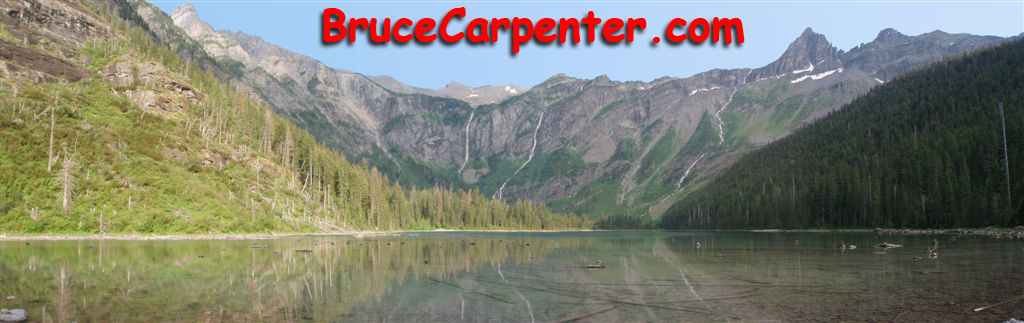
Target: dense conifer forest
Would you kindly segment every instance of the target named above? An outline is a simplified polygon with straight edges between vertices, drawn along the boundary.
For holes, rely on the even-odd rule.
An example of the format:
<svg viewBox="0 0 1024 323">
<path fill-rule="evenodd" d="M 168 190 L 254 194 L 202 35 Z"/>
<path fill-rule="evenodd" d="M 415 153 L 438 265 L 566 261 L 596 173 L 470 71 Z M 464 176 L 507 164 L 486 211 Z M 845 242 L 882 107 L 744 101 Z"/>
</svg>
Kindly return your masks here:
<svg viewBox="0 0 1024 323">
<path fill-rule="evenodd" d="M 669 210 L 660 224 L 666 228 L 779 228 L 960 227 L 1011 226 L 1024 223 L 1021 205 L 1024 200 L 1024 59 L 1024 43 L 1020 40 L 934 64 L 877 87 L 848 105 L 787 137 L 743 158 L 707 185 L 692 192 Z"/>
</svg>

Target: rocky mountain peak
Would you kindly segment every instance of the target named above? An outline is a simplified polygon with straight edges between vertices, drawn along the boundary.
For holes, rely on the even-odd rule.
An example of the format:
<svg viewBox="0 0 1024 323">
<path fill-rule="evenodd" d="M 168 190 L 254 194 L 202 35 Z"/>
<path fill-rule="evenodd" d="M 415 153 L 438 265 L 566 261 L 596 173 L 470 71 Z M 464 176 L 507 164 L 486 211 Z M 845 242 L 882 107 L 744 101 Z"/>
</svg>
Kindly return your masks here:
<svg viewBox="0 0 1024 323">
<path fill-rule="evenodd" d="M 843 55 L 843 61 L 848 68 L 856 68 L 869 74 L 879 81 L 887 81 L 912 69 L 943 58 L 948 56 L 960 54 L 971 50 L 1002 41 L 1002 38 L 990 36 L 978 36 L 966 34 L 951 34 L 938 30 L 914 36 L 905 35 L 892 28 L 887 28 L 879 32 L 875 40 L 852 49 Z"/>
<path fill-rule="evenodd" d="M 818 66 L 833 61 L 839 56 L 838 51 L 827 39 L 824 35 L 815 32 L 810 28 L 806 28 L 802 34 L 793 42 L 792 42 L 779 60 L 781 62 L 786 63 L 784 67 L 789 68 L 801 68 L 806 67 L 808 63 L 813 63 Z"/>
<path fill-rule="evenodd" d="M 603 74 L 594 78 L 594 83 L 597 84 L 608 84 L 613 83 L 611 79 L 605 74 Z"/>
<path fill-rule="evenodd" d="M 189 37 L 201 44 L 208 54 L 217 58 L 230 58 L 240 62 L 246 65 L 250 64 L 252 60 L 249 54 L 236 42 L 215 31 L 209 24 L 202 20 L 197 11 L 190 3 L 185 3 L 177 8 L 171 15 L 174 24 L 184 31 Z"/>
<path fill-rule="evenodd" d="M 190 29 L 207 31 L 212 32 L 212 28 L 204 21 L 199 16 L 198 12 L 191 3 L 185 3 L 177 8 L 171 15 L 171 17 L 175 24 L 181 28 L 187 31 Z"/>
<path fill-rule="evenodd" d="M 764 67 L 754 70 L 750 76 L 750 80 L 780 76 L 793 73 L 804 73 L 816 71 L 826 71 L 841 67 L 840 56 L 841 52 L 831 44 L 824 35 L 815 32 L 810 28 L 806 28 L 798 38 L 793 41 L 779 59 Z"/>
<path fill-rule="evenodd" d="M 198 15 L 197 11 L 191 3 L 186 2 L 177 8 L 173 14 L 172 12 L 172 15 L 187 14 Z"/>
<path fill-rule="evenodd" d="M 533 88 L 542 88 L 557 84 L 568 81 L 574 80 L 574 78 L 564 73 L 559 73 L 550 77 Z"/>
<path fill-rule="evenodd" d="M 875 41 L 884 42 L 889 42 L 897 40 L 901 40 L 905 39 L 909 37 L 901 33 L 893 28 L 886 28 L 879 32 L 878 36 L 876 37 Z"/>
<path fill-rule="evenodd" d="M 453 82 L 449 82 L 444 88 L 451 89 L 465 89 L 469 87 L 457 81 L 451 81 Z"/>
</svg>

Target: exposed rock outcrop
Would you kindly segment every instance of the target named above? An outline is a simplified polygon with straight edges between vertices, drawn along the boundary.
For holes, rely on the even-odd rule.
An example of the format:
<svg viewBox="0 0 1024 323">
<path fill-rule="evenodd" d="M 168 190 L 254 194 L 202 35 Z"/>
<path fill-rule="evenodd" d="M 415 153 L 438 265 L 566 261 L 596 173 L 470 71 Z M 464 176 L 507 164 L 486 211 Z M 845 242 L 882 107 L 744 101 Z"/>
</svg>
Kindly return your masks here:
<svg viewBox="0 0 1024 323">
<path fill-rule="evenodd" d="M 203 99 L 203 95 L 198 92 L 184 81 L 175 77 L 166 71 L 163 66 L 150 62 L 138 63 L 133 57 L 125 56 L 118 59 L 118 61 L 103 68 L 104 77 L 124 95 L 143 108 L 148 111 L 166 114 L 185 111 L 189 105 L 197 103 Z"/>
</svg>

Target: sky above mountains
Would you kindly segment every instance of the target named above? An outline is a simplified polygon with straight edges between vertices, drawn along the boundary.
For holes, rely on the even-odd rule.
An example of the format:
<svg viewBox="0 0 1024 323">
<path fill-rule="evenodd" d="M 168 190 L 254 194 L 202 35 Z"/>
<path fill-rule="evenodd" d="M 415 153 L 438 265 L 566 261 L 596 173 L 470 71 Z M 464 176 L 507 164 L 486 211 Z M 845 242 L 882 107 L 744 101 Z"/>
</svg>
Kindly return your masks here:
<svg viewBox="0 0 1024 323">
<path fill-rule="evenodd" d="M 272 43 L 322 61 L 333 67 L 370 75 L 388 75 L 414 87 L 439 88 L 454 80 L 472 86 L 512 83 L 530 87 L 558 73 L 584 78 L 606 75 L 615 80 L 650 80 L 665 76 L 687 76 L 715 68 L 741 68 L 762 66 L 774 60 L 808 27 L 824 35 L 839 49 L 846 50 L 874 39 L 881 30 L 890 27 L 910 36 L 938 30 L 947 32 L 1008 37 L 1024 33 L 1024 0 L 938 1 L 909 0 L 879 1 L 786 0 L 780 1 L 734 0 L 715 1 L 695 0 L 575 1 L 507 1 L 389 0 L 375 1 L 271 0 L 240 1 L 226 0 L 191 1 L 201 17 L 217 30 L 233 30 L 259 36 Z M 633 44 L 610 46 L 598 41 L 592 44 L 583 43 L 539 45 L 535 43 L 525 44 L 514 57 L 510 51 L 510 36 L 503 32 L 495 44 L 472 46 L 465 42 L 452 45 L 435 42 L 425 46 L 410 43 L 400 47 L 393 42 L 383 46 L 370 45 L 365 34 L 358 35 L 356 43 L 326 46 L 322 43 L 321 14 L 328 7 L 340 8 L 350 18 L 409 18 L 413 20 L 429 17 L 439 21 L 453 7 L 466 7 L 467 17 L 451 23 L 452 33 L 462 31 L 473 18 L 501 18 L 524 17 L 536 21 L 541 18 L 581 18 L 592 10 L 597 18 L 646 18 L 648 27 L 637 35 Z M 739 46 L 715 44 L 669 46 L 665 41 L 655 45 L 650 40 L 656 36 L 664 38 L 664 29 L 674 17 L 693 21 L 694 18 L 742 18 L 746 43 Z M 188 1 L 152 1 L 168 14 Z"/>
</svg>

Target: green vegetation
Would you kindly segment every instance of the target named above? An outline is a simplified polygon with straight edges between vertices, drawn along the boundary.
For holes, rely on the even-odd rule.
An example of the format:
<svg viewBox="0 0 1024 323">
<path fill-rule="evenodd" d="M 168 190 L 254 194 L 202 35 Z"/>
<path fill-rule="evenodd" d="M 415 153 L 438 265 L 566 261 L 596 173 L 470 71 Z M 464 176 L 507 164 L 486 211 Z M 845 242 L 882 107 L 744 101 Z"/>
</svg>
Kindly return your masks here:
<svg viewBox="0 0 1024 323">
<path fill-rule="evenodd" d="M 529 164 L 516 175 L 510 183 L 518 185 L 533 182 L 547 180 L 559 176 L 564 176 L 571 177 L 576 176 L 585 169 L 586 164 L 582 157 L 585 152 L 563 147 L 550 152 L 536 151 L 534 157 Z"/>
<path fill-rule="evenodd" d="M 6 32 L 4 24 L 0 24 L 0 41 L 4 41 L 12 43 L 18 43 L 19 41 L 14 37 Z"/>
<path fill-rule="evenodd" d="M 486 198 L 478 192 L 451 192 L 438 188 L 407 190 L 368 166 L 350 164 L 343 156 L 317 143 L 311 135 L 220 81 L 211 73 L 179 59 L 178 52 L 156 42 L 140 28 L 96 9 L 113 27 L 109 36 L 92 40 L 81 50 L 95 76 L 77 82 L 43 84 L 21 79 L 0 79 L 0 139 L 5 143 L 0 149 L 0 228 L 9 233 L 198 233 L 425 229 L 429 228 L 520 229 L 582 228 L 590 225 L 578 216 L 556 213 L 521 200 L 512 204 Z M 134 74 L 150 73 L 151 80 L 117 87 L 100 77 L 102 70 L 116 64 L 129 65 Z M 156 106 L 140 107 L 137 98 L 152 94 Z M 176 83 L 188 91 L 166 90 Z"/>
<path fill-rule="evenodd" d="M 600 119 L 603 115 L 613 110 L 622 104 L 624 102 L 621 100 L 617 100 L 608 104 L 601 108 L 598 112 L 592 119 L 592 120 L 596 120 Z"/>
<path fill-rule="evenodd" d="M 454 186 L 462 181 L 459 174 L 455 170 L 443 168 L 427 160 L 418 159 L 411 156 L 399 154 L 393 151 L 391 154 L 397 158 L 402 165 L 401 169 L 393 169 L 391 173 L 396 175 L 396 181 L 417 187 L 423 187 L 442 186 L 446 183 Z M 394 163 L 376 163 L 379 164 L 387 164 L 394 165 Z M 459 188 L 457 186 L 448 188 Z"/>
<path fill-rule="evenodd" d="M 668 211 L 660 225 L 669 228 L 791 228 L 958 227 L 1012 226 L 1024 223 L 1024 182 L 1019 175 L 1024 161 L 1024 51 L 1024 42 L 1017 41 L 962 57 L 940 62 L 874 89 L 845 107 L 781 140 L 743 158 L 704 188 L 685 197 Z"/>
<path fill-rule="evenodd" d="M 693 155 L 695 156 L 708 151 L 711 147 L 715 147 L 719 144 L 719 140 L 717 126 L 713 124 L 712 118 L 709 112 L 705 112 L 698 124 L 693 134 L 687 142 L 676 156 L 677 160 L 685 154 Z"/>
<path fill-rule="evenodd" d="M 638 174 L 638 178 L 645 179 L 652 175 L 655 170 L 670 157 L 675 149 L 677 149 L 678 140 L 676 134 L 676 128 L 670 127 L 658 140 L 648 153 L 642 159 Z"/>
<path fill-rule="evenodd" d="M 476 186 L 486 194 L 494 194 L 498 190 L 502 183 L 510 177 L 522 164 L 526 160 L 511 159 L 501 158 L 497 155 L 492 155 L 485 159 L 481 159 L 481 163 L 474 162 L 473 165 L 467 166 L 471 169 L 489 169 L 490 172 L 485 176 L 481 177 Z"/>
<path fill-rule="evenodd" d="M 656 226 L 649 216 L 643 215 L 631 215 L 620 213 L 609 216 L 602 216 L 594 222 L 594 227 L 598 229 L 609 229 L 622 230 L 626 229 L 633 230 L 646 230 L 655 229 Z"/>
<path fill-rule="evenodd" d="M 635 140 L 627 137 L 621 140 L 617 144 L 616 149 L 610 159 L 611 162 L 622 160 L 629 161 L 634 161 L 639 153 Z"/>
<path fill-rule="evenodd" d="M 605 215 L 614 215 L 621 214 L 627 211 L 627 207 L 618 203 L 618 197 L 621 187 L 622 176 L 629 167 L 623 164 L 618 171 L 610 172 L 606 173 L 599 178 L 583 186 L 577 194 L 559 200 L 549 204 L 552 209 L 559 210 L 571 210 L 595 217 Z M 606 226 L 601 228 L 610 228 Z"/>
</svg>

